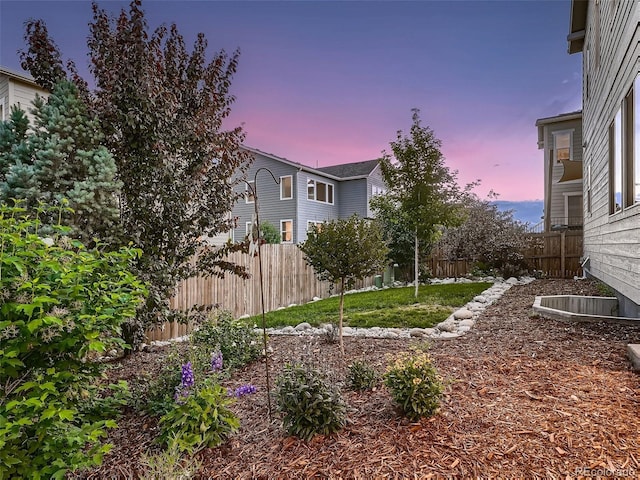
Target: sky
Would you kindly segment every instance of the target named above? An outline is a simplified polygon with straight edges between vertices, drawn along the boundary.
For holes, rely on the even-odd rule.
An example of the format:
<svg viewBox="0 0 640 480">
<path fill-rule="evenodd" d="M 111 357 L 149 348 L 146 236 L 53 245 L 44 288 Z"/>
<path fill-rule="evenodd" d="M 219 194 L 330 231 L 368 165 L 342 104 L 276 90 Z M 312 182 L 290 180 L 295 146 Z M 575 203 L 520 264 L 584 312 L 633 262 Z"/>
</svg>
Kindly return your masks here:
<svg viewBox="0 0 640 480">
<path fill-rule="evenodd" d="M 174 22 L 190 46 L 199 31 L 209 40 L 209 52 L 240 50 L 239 67 L 230 89 L 236 98 L 227 127 L 243 124 L 247 145 L 315 168 L 379 158 L 400 131 L 409 133 L 412 108 L 419 108 L 423 126 L 429 126 L 440 140 L 447 167 L 457 171 L 460 185 L 481 180 L 475 191 L 481 197 L 494 190 L 501 200 L 517 202 L 543 199 L 543 152 L 537 148 L 536 119 L 581 109 L 581 56 L 566 53 L 571 0 L 449 1 L 205 1 L 142 0 L 150 29 Z M 0 64 L 21 72 L 17 50 L 24 47 L 24 21 L 31 17 L 44 20 L 64 59 L 73 59 L 87 79 L 88 65 L 86 41 L 91 13 L 90 1 L 0 1 Z M 98 1 L 99 6 L 116 15 L 128 2 Z"/>
</svg>

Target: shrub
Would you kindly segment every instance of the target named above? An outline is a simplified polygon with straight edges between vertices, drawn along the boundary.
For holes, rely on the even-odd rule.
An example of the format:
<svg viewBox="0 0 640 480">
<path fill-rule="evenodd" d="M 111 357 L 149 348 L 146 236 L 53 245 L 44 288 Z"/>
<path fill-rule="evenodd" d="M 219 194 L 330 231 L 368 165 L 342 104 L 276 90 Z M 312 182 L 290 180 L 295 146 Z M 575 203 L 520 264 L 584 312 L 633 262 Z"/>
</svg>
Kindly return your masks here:
<svg viewBox="0 0 640 480">
<path fill-rule="evenodd" d="M 278 410 L 283 414 L 283 426 L 288 433 L 309 441 L 316 434 L 329 434 L 341 429 L 346 424 L 346 406 L 337 388 L 330 385 L 320 371 L 304 365 L 286 365 L 282 374 L 276 380 L 275 396 Z"/>
<path fill-rule="evenodd" d="M 187 396 L 182 396 L 172 409 L 163 416 L 160 421 L 161 434 L 159 438 L 161 442 L 168 443 L 168 449 L 176 448 L 180 452 L 186 451 L 191 454 L 205 447 L 213 448 L 220 445 L 233 433 L 237 431 L 240 425 L 239 418 L 228 408 L 236 399 L 228 394 L 227 390 L 218 384 L 204 383 L 202 387 L 196 387 Z"/>
<path fill-rule="evenodd" d="M 128 270 L 129 263 L 141 253 L 137 250 L 126 248 L 113 252 L 86 249 L 81 243 L 62 236 L 44 240 L 37 235 L 39 221 L 25 217 L 23 209 L 0 206 L 0 379 L 0 478 L 61 478 L 68 472 L 98 464 L 109 447 L 100 443 L 106 429 L 116 425 L 109 417 L 115 404 L 96 387 L 96 380 L 105 366 L 92 360 L 93 356 L 124 345 L 120 337 L 120 327 L 126 319 L 133 317 L 145 291 L 144 286 Z M 109 412 L 96 420 L 95 412 Z M 65 233 L 68 229 L 57 226 L 60 232 Z"/>
<path fill-rule="evenodd" d="M 230 312 L 220 311 L 211 315 L 208 320 L 192 333 L 191 340 L 195 347 L 202 348 L 208 357 L 216 351 L 220 351 L 224 359 L 226 368 L 236 368 L 246 365 L 260 356 L 262 351 L 258 334 L 250 326 L 234 320 Z"/>
<path fill-rule="evenodd" d="M 378 381 L 378 377 L 374 369 L 366 363 L 362 361 L 355 361 L 348 367 L 347 378 L 347 384 L 351 390 L 366 390 L 375 387 Z"/>
<path fill-rule="evenodd" d="M 413 420 L 433 415 L 437 411 L 443 390 L 442 382 L 428 354 L 424 353 L 406 353 L 399 356 L 393 364 L 389 366 L 384 376 L 384 383 L 388 387 L 393 398 L 407 417 Z"/>
</svg>

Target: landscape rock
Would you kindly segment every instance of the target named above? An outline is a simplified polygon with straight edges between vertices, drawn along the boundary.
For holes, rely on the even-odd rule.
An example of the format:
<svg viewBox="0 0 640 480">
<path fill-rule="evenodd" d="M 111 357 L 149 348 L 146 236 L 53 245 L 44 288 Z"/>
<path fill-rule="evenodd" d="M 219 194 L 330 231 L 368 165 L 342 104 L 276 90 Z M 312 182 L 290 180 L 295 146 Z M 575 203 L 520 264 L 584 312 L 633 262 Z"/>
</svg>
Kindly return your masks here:
<svg viewBox="0 0 640 480">
<path fill-rule="evenodd" d="M 464 319 L 466 320 L 462 320 L 459 324 L 459 328 L 462 327 L 470 327 L 474 326 L 475 322 L 474 320 L 470 319 Z"/>
<path fill-rule="evenodd" d="M 425 329 L 419 328 L 413 328 L 409 330 L 409 335 L 410 337 L 414 337 L 421 338 L 427 335 L 425 331 Z"/>
<path fill-rule="evenodd" d="M 487 301 L 486 297 L 485 297 L 481 295 L 477 295 L 479 296 L 475 296 L 473 300 L 475 302 L 482 303 L 486 303 Z"/>
<path fill-rule="evenodd" d="M 453 314 L 453 315 L 456 320 L 458 320 L 469 319 L 473 317 L 473 313 L 469 310 L 466 308 L 462 308 L 458 310 Z"/>
<path fill-rule="evenodd" d="M 436 328 L 442 332 L 452 332 L 456 330 L 456 326 L 455 322 L 451 321 L 445 321 L 436 325 Z"/>
<path fill-rule="evenodd" d="M 306 322 L 303 322 L 299 324 L 295 327 L 296 332 L 297 331 L 303 331 L 311 329 L 311 325 L 310 324 Z"/>
<path fill-rule="evenodd" d="M 460 336 L 462 336 L 458 333 L 449 332 L 443 331 L 439 336 L 439 338 L 448 339 L 456 338 Z"/>
</svg>

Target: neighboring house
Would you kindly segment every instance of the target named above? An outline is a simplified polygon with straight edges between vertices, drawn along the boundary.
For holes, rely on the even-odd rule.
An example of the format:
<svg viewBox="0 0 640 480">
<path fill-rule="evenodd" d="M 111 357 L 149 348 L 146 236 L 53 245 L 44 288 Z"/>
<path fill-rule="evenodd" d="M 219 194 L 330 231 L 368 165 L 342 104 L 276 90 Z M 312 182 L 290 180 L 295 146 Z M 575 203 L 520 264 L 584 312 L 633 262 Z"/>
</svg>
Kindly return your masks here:
<svg viewBox="0 0 640 480">
<path fill-rule="evenodd" d="M 620 314 L 629 317 L 640 317 L 640 4 L 637 0 L 585 1 L 572 0 L 568 48 L 570 54 L 583 52 L 583 76 L 584 210 L 584 271 L 614 288 L 620 301 Z"/>
<path fill-rule="evenodd" d="M 37 94 L 46 97 L 48 96 L 48 92 L 37 85 L 31 76 L 25 74 L 16 72 L 1 66 L 0 67 L 0 121 L 4 121 L 9 119 L 11 107 L 15 105 L 25 111 L 31 123 L 34 117 L 29 112 L 32 107 L 32 103 Z"/>
<path fill-rule="evenodd" d="M 538 129 L 538 149 L 544 149 L 544 226 L 543 231 L 548 232 L 553 230 L 572 229 L 581 229 L 583 224 L 583 189 L 582 134 L 582 111 L 578 111 L 536 120 L 536 125 Z"/>
<path fill-rule="evenodd" d="M 346 218 L 355 213 L 364 218 L 373 216 L 368 204 L 371 197 L 385 191 L 378 160 L 374 160 L 319 168 L 313 168 L 249 147 L 243 147 L 253 155 L 254 160 L 247 173 L 247 180 L 252 186 L 255 178 L 257 185 L 260 222 L 267 221 L 280 230 L 282 243 L 299 243 L 306 240 L 307 232 L 312 225 L 339 218 Z M 246 197 L 240 200 L 233 209 L 232 215 L 237 218 L 237 228 L 233 231 L 232 238 L 239 241 L 249 233 L 255 220 L 254 200 L 246 184 L 243 188 Z M 268 168 L 280 184 L 276 183 L 267 170 L 257 171 L 264 168 Z"/>
</svg>

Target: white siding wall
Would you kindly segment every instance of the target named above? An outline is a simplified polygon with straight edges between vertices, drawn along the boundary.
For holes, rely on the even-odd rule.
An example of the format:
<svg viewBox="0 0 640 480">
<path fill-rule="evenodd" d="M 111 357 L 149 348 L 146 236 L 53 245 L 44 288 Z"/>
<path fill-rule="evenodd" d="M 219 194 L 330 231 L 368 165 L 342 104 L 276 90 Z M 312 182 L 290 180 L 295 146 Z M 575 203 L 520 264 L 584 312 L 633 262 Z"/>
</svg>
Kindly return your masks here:
<svg viewBox="0 0 640 480">
<path fill-rule="evenodd" d="M 640 204 L 613 215 L 609 215 L 609 151 L 608 128 L 640 69 L 639 59 L 640 53 L 640 3 L 636 0 L 620 0 L 616 1 L 589 1 L 585 47 L 583 54 L 584 77 L 583 88 L 583 115 L 585 147 L 584 157 L 586 167 L 591 163 L 592 205 L 591 214 L 585 214 L 584 255 L 590 258 L 589 272 L 634 302 L 640 305 Z M 595 31 L 596 8 L 600 10 L 600 32 Z M 600 55 L 597 59 L 596 38 L 598 34 L 600 38 Z"/>
</svg>

